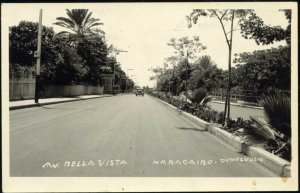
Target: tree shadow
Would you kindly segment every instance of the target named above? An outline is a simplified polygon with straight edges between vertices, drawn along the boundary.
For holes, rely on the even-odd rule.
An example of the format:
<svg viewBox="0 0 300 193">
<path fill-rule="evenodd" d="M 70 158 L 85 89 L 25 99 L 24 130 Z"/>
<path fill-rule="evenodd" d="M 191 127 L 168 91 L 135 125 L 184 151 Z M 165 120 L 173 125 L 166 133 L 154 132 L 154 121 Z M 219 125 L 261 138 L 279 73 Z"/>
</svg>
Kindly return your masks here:
<svg viewBox="0 0 300 193">
<path fill-rule="evenodd" d="M 207 130 L 193 127 L 175 127 L 175 128 L 183 130 L 189 130 L 201 132 L 205 132 Z"/>
<path fill-rule="evenodd" d="M 42 106 L 42 105 L 39 107 L 46 109 L 51 109 L 56 110 L 54 109 L 68 110 L 73 110 L 77 109 L 84 110 L 94 110 L 96 109 L 90 108 L 85 109 L 83 108 L 74 108 L 70 107 L 72 108 L 68 107 L 50 107 Z"/>
</svg>

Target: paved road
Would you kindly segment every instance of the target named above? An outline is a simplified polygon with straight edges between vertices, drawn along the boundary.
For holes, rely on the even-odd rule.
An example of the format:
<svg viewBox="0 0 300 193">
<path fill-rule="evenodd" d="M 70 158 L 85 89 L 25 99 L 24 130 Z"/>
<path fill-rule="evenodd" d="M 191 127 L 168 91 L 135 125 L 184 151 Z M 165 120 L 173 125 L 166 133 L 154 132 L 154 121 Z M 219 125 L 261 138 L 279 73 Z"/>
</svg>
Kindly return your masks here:
<svg viewBox="0 0 300 193">
<path fill-rule="evenodd" d="M 232 118 L 236 118 L 240 117 L 244 119 L 244 120 L 248 120 L 250 119 L 249 116 L 264 116 L 264 111 L 263 109 L 251 108 L 247 107 L 243 107 L 231 105 L 230 111 L 230 115 Z M 209 105 L 216 110 L 222 112 L 220 111 L 224 111 L 224 104 L 210 102 Z"/>
<path fill-rule="evenodd" d="M 150 96 L 143 96 L 124 95 L 66 103 L 10 111 L 10 176 L 64 176 L 85 177 L 89 176 L 122 177 L 216 177 L 256 177 L 266 177 L 275 175 L 254 161 L 233 161 L 228 158 L 245 158 L 215 137 L 199 128 Z"/>
</svg>

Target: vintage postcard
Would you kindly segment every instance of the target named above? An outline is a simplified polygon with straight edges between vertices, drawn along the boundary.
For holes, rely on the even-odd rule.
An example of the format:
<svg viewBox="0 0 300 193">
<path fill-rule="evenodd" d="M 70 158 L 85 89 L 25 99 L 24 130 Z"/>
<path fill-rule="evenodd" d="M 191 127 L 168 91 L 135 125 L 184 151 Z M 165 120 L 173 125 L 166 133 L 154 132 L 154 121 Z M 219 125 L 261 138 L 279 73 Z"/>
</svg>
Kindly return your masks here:
<svg viewBox="0 0 300 193">
<path fill-rule="evenodd" d="M 297 190 L 298 186 L 298 34 L 298 13 L 297 4 L 292 2 L 257 2 L 229 3 L 223 2 L 176 3 L 3 3 L 1 7 L 1 42 L 2 144 L 3 192 L 67 192 L 196 191 L 282 191 Z"/>
</svg>

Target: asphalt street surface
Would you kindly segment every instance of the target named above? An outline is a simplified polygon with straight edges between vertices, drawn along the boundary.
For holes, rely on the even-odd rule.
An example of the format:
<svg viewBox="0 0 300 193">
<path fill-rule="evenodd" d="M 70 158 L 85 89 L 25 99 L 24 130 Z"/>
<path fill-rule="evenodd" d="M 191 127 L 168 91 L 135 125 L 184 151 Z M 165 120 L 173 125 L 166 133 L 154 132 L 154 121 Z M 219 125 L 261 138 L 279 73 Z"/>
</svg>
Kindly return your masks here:
<svg viewBox="0 0 300 193">
<path fill-rule="evenodd" d="M 43 176 L 56 177 L 266 177 L 277 176 L 258 163 L 261 159 L 250 159 L 237 152 L 229 146 L 209 133 L 193 124 L 177 113 L 155 99 L 147 95 L 143 96 L 123 95 L 43 106 L 10 111 L 10 175 L 17 177 L 39 177 Z"/>
</svg>

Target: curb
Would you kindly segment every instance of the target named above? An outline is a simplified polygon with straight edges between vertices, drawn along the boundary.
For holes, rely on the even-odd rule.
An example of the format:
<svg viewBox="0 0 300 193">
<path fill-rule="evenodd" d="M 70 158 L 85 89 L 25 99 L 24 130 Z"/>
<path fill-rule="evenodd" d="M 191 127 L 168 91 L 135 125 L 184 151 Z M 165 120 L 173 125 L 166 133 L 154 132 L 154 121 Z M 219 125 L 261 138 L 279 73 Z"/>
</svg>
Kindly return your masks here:
<svg viewBox="0 0 300 193">
<path fill-rule="evenodd" d="M 291 163 L 279 157 L 273 155 L 273 154 L 262 149 L 257 147 L 247 146 L 245 146 L 243 153 L 244 153 L 250 157 L 258 157 L 263 158 L 264 161 L 259 164 L 261 164 L 276 174 L 282 177 L 291 177 L 290 168 Z"/>
<path fill-rule="evenodd" d="M 203 128 L 207 131 L 225 142 L 235 149 L 236 151 L 244 154 L 253 159 L 261 158 L 265 161 L 261 162 L 258 162 L 266 168 L 273 172 L 277 175 L 281 177 L 291 177 L 291 163 L 267 151 L 257 147 L 253 147 L 246 144 L 242 142 L 242 140 L 239 136 L 235 136 L 228 132 L 220 128 L 213 126 L 209 123 L 197 117 L 185 112 L 182 112 L 182 115 L 190 121 Z M 160 102 L 170 107 L 174 110 L 177 110 L 177 108 L 170 104 L 157 98 L 152 96 L 154 98 Z"/>
<path fill-rule="evenodd" d="M 220 128 L 216 127 L 209 127 L 209 129 L 208 131 L 213 135 L 214 135 L 228 144 L 232 147 L 238 152 L 244 153 L 243 152 L 243 146 L 247 144 L 242 143 L 242 141 L 240 137 L 238 136 L 234 136 L 230 133 Z"/>
<path fill-rule="evenodd" d="M 99 97 L 85 98 L 80 98 L 68 100 L 57 101 L 49 102 L 42 103 L 32 104 L 25 105 L 15 106 L 9 107 L 9 110 L 14 110 L 26 108 L 36 107 L 40 106 L 44 106 L 54 104 L 64 103 L 78 101 L 83 100 L 94 99 L 99 98 L 110 97 L 112 96 L 97 96 Z"/>
<path fill-rule="evenodd" d="M 181 115 L 182 115 L 189 120 L 195 124 L 205 129 L 205 131 L 208 131 L 210 126 L 211 125 L 207 122 L 201 119 L 200 119 L 197 117 L 186 112 L 183 112 L 182 110 Z"/>
</svg>

